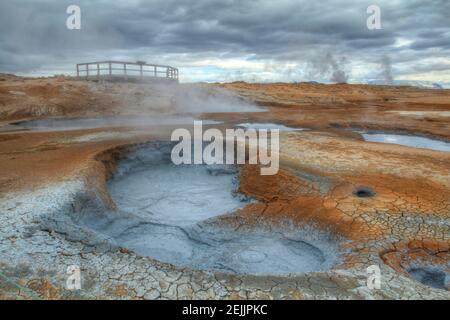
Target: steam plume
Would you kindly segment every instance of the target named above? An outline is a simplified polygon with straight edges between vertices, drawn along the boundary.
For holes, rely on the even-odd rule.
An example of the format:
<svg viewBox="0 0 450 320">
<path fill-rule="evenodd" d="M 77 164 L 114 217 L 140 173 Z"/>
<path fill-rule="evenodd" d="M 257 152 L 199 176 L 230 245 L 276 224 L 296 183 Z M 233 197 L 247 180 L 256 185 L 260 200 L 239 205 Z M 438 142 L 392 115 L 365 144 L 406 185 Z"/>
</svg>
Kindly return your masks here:
<svg viewBox="0 0 450 320">
<path fill-rule="evenodd" d="M 328 53 L 323 56 L 319 56 L 314 58 L 311 64 L 312 70 L 312 74 L 316 76 L 328 77 L 330 81 L 340 83 L 347 83 L 349 76 L 349 72 L 345 70 L 348 63 L 347 57 L 342 57 L 338 59 L 334 57 L 333 53 Z"/>
<path fill-rule="evenodd" d="M 381 75 L 384 80 L 386 84 L 392 84 L 394 79 L 393 80 L 392 69 L 391 59 L 387 56 L 383 56 L 382 60 L 381 61 L 381 65 L 382 71 Z"/>
</svg>

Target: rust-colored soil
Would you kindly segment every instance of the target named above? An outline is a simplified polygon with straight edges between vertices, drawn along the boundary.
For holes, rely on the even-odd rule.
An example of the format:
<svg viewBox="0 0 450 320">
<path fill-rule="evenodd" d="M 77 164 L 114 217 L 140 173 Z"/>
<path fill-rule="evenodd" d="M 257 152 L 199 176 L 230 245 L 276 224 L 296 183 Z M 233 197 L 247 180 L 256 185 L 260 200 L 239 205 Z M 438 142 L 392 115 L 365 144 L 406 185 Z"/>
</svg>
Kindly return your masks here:
<svg viewBox="0 0 450 320">
<path fill-rule="evenodd" d="M 348 267 L 361 263 L 372 253 L 379 254 L 386 263 L 400 272 L 414 260 L 425 260 L 444 265 L 449 262 L 450 178 L 450 153 L 383 144 L 363 142 L 359 135 L 340 129 L 354 127 L 400 131 L 424 134 L 450 140 L 450 90 L 427 90 L 408 87 L 382 87 L 362 85 L 254 84 L 238 83 L 202 85 L 207 88 L 218 87 L 233 90 L 241 97 L 267 107 L 270 112 L 252 113 L 219 113 L 202 117 L 224 120 L 226 124 L 257 121 L 281 123 L 287 126 L 309 128 L 313 131 L 281 133 L 281 169 L 275 176 L 260 176 L 257 166 L 247 165 L 242 170 L 240 191 L 259 200 L 225 220 L 240 219 L 253 223 L 261 221 L 276 223 L 287 219 L 300 223 L 313 223 L 353 242 L 352 253 L 345 262 Z M 52 132 L 0 132 L 0 197 L 10 192 L 34 189 L 51 182 L 60 181 L 72 176 L 83 176 L 106 194 L 104 182 L 111 170 L 115 154 L 104 152 L 128 144 L 159 138 L 170 140 L 170 130 L 155 129 L 115 128 Z M 108 94 L 109 89 L 97 90 L 95 84 L 61 78 L 41 79 L 26 79 L 15 77 L 3 77 L 0 82 L 0 121 L 4 123 L 14 120 L 55 116 L 81 116 L 127 114 L 119 94 Z M 140 109 L 142 114 L 149 114 L 169 103 L 159 96 L 153 102 L 149 96 L 138 101 L 146 107 Z M 356 187 L 370 187 L 376 196 L 358 199 L 353 193 Z M 114 134 L 109 138 L 79 140 L 88 135 L 94 136 L 106 132 Z M 111 92 L 119 89 L 112 84 Z"/>
</svg>

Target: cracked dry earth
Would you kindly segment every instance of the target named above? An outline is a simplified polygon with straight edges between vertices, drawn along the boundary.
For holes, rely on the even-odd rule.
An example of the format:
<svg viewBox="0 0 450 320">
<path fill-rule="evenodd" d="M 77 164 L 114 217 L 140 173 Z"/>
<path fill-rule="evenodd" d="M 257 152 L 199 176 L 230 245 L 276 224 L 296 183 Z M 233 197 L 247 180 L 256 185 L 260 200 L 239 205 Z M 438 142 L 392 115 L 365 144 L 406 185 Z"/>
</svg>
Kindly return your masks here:
<svg viewBox="0 0 450 320">
<path fill-rule="evenodd" d="M 270 122 L 311 129 L 302 131 L 283 131 L 280 135 L 280 171 L 274 176 L 260 176 L 258 166 L 246 165 L 238 169 L 238 192 L 254 200 L 232 212 L 206 220 L 209 227 L 234 232 L 250 233 L 260 230 L 273 233 L 301 230 L 306 233 L 318 232 L 326 235 L 335 245 L 340 258 L 326 270 L 281 274 L 251 274 L 199 269 L 167 263 L 140 254 L 85 225 L 81 227 L 74 222 L 87 208 L 108 214 L 117 209 L 108 184 L 120 168 L 121 161 L 136 147 L 168 141 L 173 128 L 169 125 L 134 128 L 102 128 L 52 132 L 14 131 L 0 133 L 0 297 L 18 299 L 256 299 L 449 299 L 450 187 L 450 153 L 390 144 L 365 142 L 358 134 L 336 128 L 354 127 L 406 131 L 446 139 L 450 138 L 448 116 L 438 114 L 450 109 L 450 92 L 443 90 L 422 90 L 410 88 L 351 86 L 254 85 L 235 83 L 224 86 L 268 108 L 268 112 L 246 114 L 234 113 L 203 116 L 225 121 L 222 128 L 249 121 Z M 44 97 L 50 102 L 55 90 L 59 105 L 64 105 L 64 98 L 58 90 L 62 86 L 88 92 L 81 96 L 90 101 L 97 92 L 83 83 L 59 79 L 41 80 L 7 79 L 0 87 L 5 121 L 38 117 L 26 108 L 17 113 L 10 111 L 24 98 L 36 110 Z M 67 266 L 81 266 L 82 290 L 66 290 Z M 381 289 L 368 289 L 367 284 L 367 266 L 378 265 L 381 273 Z M 7 96 L 9 91 L 22 91 L 29 96 Z M 417 111 L 434 113 L 428 117 L 417 117 Z M 67 105 L 70 114 L 77 113 Z M 103 106 L 99 114 L 109 109 Z M 416 113 L 404 115 L 398 111 Z"/>
</svg>

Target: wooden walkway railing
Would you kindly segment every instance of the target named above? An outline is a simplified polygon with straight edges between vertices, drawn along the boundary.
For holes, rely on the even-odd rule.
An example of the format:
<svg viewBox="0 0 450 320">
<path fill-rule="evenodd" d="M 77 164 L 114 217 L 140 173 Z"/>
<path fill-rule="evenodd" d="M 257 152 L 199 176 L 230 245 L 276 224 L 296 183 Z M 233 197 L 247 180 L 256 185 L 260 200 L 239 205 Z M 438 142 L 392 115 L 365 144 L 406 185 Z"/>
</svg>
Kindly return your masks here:
<svg viewBox="0 0 450 320">
<path fill-rule="evenodd" d="M 178 81 L 178 69 L 170 66 L 150 64 L 141 61 L 133 62 L 109 61 L 101 61 L 97 62 L 81 63 L 76 65 L 77 78 L 96 79 L 116 79 L 131 80 L 150 79 L 154 78 Z"/>
</svg>

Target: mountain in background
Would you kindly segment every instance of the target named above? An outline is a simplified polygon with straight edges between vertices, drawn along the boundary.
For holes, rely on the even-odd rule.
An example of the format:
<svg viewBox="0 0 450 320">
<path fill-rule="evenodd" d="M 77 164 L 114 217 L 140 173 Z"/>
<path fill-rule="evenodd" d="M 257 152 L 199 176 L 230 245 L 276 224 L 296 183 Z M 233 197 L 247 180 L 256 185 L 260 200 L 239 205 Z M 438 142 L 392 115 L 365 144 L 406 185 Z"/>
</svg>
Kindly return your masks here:
<svg viewBox="0 0 450 320">
<path fill-rule="evenodd" d="M 376 80 L 369 80 L 367 83 L 371 85 L 388 85 L 409 86 L 413 86 L 421 88 L 434 89 L 445 89 L 450 88 L 450 83 L 442 82 L 440 83 L 428 81 L 410 80 L 395 80 L 391 83 L 389 83 L 384 80 L 378 80 L 380 79 Z"/>
</svg>

